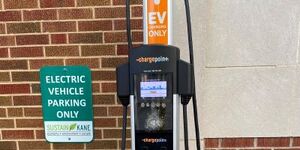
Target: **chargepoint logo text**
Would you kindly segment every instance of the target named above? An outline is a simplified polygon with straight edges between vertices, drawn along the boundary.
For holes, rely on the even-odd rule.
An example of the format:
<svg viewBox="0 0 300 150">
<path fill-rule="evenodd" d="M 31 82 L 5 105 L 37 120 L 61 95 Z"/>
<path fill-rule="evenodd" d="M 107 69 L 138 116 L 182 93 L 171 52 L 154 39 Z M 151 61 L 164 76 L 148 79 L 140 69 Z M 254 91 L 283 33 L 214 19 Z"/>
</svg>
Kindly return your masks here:
<svg viewBox="0 0 300 150">
<path fill-rule="evenodd" d="M 167 139 L 161 138 L 158 139 L 154 138 L 145 138 L 141 140 L 145 143 L 166 143 L 167 141 Z"/>
<path fill-rule="evenodd" d="M 169 62 L 169 58 L 167 57 L 159 56 L 161 57 L 140 57 L 136 59 L 137 62 L 142 63 L 151 63 L 149 64 L 154 63 Z"/>
</svg>

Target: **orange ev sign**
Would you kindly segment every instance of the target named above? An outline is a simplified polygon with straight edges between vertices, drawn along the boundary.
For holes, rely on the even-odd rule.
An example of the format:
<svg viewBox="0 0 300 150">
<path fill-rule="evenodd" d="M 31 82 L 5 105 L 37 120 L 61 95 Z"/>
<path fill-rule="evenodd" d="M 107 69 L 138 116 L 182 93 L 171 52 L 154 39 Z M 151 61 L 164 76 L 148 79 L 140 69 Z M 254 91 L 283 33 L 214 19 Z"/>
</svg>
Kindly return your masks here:
<svg viewBox="0 0 300 150">
<path fill-rule="evenodd" d="M 168 17 L 168 0 L 148 0 L 147 3 L 147 30 L 148 44 L 164 44 L 168 45 L 169 44 L 169 40 L 168 38 L 169 34 Z"/>
</svg>

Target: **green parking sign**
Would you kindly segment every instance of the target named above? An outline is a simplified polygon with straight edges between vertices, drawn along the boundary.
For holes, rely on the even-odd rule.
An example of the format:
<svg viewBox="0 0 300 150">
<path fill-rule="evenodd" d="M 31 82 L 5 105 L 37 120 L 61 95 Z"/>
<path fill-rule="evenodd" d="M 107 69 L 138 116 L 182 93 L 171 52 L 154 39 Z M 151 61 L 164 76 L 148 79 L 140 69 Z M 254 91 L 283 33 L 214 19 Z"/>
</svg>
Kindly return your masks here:
<svg viewBox="0 0 300 150">
<path fill-rule="evenodd" d="M 92 87 L 91 72 L 89 68 L 84 66 L 52 66 L 50 67 L 43 67 L 40 71 L 41 90 L 42 98 L 43 117 L 44 121 L 45 133 L 46 140 L 50 142 L 89 142 L 93 140 L 93 118 Z"/>
</svg>

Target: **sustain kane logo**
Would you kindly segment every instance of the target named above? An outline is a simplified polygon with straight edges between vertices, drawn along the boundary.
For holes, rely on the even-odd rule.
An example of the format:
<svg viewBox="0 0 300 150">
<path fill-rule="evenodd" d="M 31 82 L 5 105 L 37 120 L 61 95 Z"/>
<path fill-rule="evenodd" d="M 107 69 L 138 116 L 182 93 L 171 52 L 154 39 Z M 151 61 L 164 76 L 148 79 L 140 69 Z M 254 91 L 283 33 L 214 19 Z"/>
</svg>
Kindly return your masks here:
<svg viewBox="0 0 300 150">
<path fill-rule="evenodd" d="M 136 59 L 137 62 L 142 63 L 151 63 L 149 64 L 154 63 L 169 62 L 169 58 L 167 57 L 159 56 L 161 57 L 140 57 Z"/>
</svg>

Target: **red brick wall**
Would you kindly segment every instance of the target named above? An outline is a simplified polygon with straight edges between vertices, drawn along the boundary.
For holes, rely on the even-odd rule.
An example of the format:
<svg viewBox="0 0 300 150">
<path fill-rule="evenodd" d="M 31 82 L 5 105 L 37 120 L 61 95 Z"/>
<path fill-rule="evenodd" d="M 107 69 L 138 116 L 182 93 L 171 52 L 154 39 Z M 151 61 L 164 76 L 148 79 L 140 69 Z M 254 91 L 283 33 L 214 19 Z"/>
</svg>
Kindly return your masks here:
<svg viewBox="0 0 300 150">
<path fill-rule="evenodd" d="M 119 64 L 126 61 L 127 48 L 126 44 L 125 15 L 125 0 L 0 0 L 0 149 L 20 149 L 18 150 L 28 149 L 120 149 L 120 143 L 121 123 L 122 110 L 116 99 L 115 88 L 115 67 Z M 88 65 L 92 70 L 93 84 L 93 88 L 95 135 L 95 140 L 89 144 L 50 144 L 46 142 L 45 143 L 41 107 L 41 99 L 39 87 L 39 69 L 46 65 Z M 137 45 L 142 42 L 142 13 L 141 0 L 132 0 L 133 33 L 134 41 Z"/>
<path fill-rule="evenodd" d="M 252 150 L 299 150 L 300 148 L 300 138 L 298 137 L 279 137 L 271 138 L 265 137 L 267 138 L 217 138 L 205 139 L 204 145 L 205 145 L 206 150 L 220 150 L 224 149 L 237 150 L 241 149 Z"/>
</svg>

